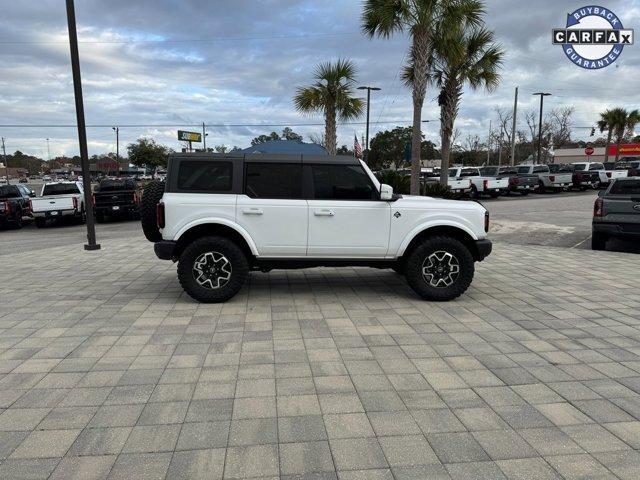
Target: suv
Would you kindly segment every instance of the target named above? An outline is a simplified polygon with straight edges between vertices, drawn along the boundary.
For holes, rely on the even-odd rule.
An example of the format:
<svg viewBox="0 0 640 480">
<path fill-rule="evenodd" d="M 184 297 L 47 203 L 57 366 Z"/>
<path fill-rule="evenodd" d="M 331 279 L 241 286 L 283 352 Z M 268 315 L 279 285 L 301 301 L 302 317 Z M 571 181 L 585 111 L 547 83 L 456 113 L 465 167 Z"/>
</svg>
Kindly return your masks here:
<svg viewBox="0 0 640 480">
<path fill-rule="evenodd" d="M 169 159 L 166 182 L 154 182 L 145 188 L 141 204 L 142 227 L 146 237 L 155 243 L 155 252 L 159 259 L 178 261 L 178 277 L 183 288 L 193 298 L 202 302 L 220 302 L 229 299 L 240 290 L 250 270 L 268 271 L 275 268 L 302 268 L 322 266 L 363 266 L 390 268 L 405 275 L 410 286 L 424 299 L 445 301 L 458 297 L 469 287 L 474 275 L 474 262 L 483 260 L 491 252 L 492 244 L 486 237 L 489 221 L 488 211 L 477 202 L 394 195 L 391 186 L 380 184 L 367 165 L 353 157 L 257 154 L 247 155 L 200 154 L 175 154 Z"/>
</svg>

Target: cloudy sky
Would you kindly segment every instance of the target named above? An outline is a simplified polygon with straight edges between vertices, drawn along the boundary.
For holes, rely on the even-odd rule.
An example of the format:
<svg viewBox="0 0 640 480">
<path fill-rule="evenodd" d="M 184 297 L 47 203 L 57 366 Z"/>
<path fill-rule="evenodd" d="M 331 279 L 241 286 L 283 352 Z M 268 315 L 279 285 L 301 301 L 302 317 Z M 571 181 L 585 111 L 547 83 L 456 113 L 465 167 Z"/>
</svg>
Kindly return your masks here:
<svg viewBox="0 0 640 480">
<path fill-rule="evenodd" d="M 291 99 L 296 86 L 309 83 L 315 63 L 349 57 L 358 65 L 360 83 L 382 87 L 372 100 L 372 137 L 376 131 L 411 123 L 412 112 L 411 95 L 397 77 L 408 47 L 408 39 L 400 35 L 390 40 L 370 40 L 360 34 L 361 0 L 76 0 L 87 124 L 101 126 L 88 129 L 90 155 L 115 151 L 115 136 L 110 127 L 121 125 L 121 148 L 141 136 L 148 136 L 177 149 L 176 127 L 141 127 L 124 125 L 161 125 L 209 123 L 209 144 L 248 146 L 252 137 L 281 127 L 243 125 L 287 124 L 307 137 L 322 130 L 321 126 L 294 126 L 298 124 L 322 123 L 322 117 L 301 117 L 293 108 Z M 487 23 L 507 51 L 500 87 L 493 93 L 466 91 L 457 125 L 463 137 L 470 133 L 486 136 L 496 107 L 512 108 L 514 86 L 520 85 L 520 112 L 536 108 L 537 100 L 531 94 L 542 89 L 554 94 L 544 103 L 550 107 L 575 106 L 574 126 L 593 125 L 600 111 L 615 104 L 637 109 L 640 98 L 640 45 L 628 46 L 614 66 L 596 71 L 582 70 L 568 61 L 560 47 L 551 45 L 551 29 L 564 26 L 567 12 L 590 2 L 487 0 Z M 15 1 L 0 0 L 0 124 L 34 125 L 75 124 L 75 118 L 65 10 L 62 0 Z M 51 156 L 77 153 L 76 131 L 72 128 L 0 128 L 9 152 L 19 150 L 47 158 L 46 138 L 50 139 Z M 626 28 L 640 29 L 640 1 L 600 1 L 618 15 Z M 340 125 L 338 142 L 352 145 L 354 132 L 360 136 L 365 130 L 363 125 Z M 422 117 L 433 120 L 439 116 L 433 100 L 437 92 L 429 90 Z M 426 136 L 437 142 L 437 123 L 425 124 Z M 588 131 L 575 129 L 575 137 L 586 138 Z"/>
</svg>

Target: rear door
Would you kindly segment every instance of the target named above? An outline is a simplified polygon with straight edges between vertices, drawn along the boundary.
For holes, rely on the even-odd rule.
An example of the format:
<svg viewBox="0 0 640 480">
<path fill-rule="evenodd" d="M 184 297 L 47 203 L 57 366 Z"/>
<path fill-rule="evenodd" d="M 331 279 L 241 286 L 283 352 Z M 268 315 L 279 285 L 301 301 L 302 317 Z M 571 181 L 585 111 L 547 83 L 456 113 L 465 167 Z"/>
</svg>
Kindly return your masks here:
<svg viewBox="0 0 640 480">
<path fill-rule="evenodd" d="M 246 230 L 254 241 L 261 257 L 283 258 L 288 257 L 302 257 L 306 256 L 308 225 L 308 204 L 303 194 L 302 173 L 302 159 L 296 162 L 282 162 L 277 159 L 268 160 L 262 156 L 259 161 L 245 160 L 244 173 L 244 193 L 238 196 L 236 210 L 237 223 Z"/>
<path fill-rule="evenodd" d="M 337 164 L 320 163 L 304 165 L 312 191 L 309 201 L 309 236 L 307 256 L 315 258 L 327 257 L 332 258 L 348 257 L 353 258 L 369 258 L 384 257 L 388 251 L 390 228 L 390 206 L 389 202 L 379 200 L 379 193 L 361 164 Z"/>
</svg>

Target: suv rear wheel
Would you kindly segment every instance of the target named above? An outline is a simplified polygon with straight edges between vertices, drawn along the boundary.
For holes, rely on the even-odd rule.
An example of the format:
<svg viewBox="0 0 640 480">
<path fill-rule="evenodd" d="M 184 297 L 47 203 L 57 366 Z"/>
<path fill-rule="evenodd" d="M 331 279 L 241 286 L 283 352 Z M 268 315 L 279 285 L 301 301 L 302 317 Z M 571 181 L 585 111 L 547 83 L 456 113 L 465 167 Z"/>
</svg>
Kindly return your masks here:
<svg viewBox="0 0 640 480">
<path fill-rule="evenodd" d="M 248 275 L 249 269 L 247 258 L 241 249 L 233 242 L 227 238 L 215 236 L 201 237 L 187 246 L 181 255 L 178 264 L 178 278 L 183 288 L 191 297 L 200 302 L 207 303 L 216 303 L 223 302 L 233 297 L 242 287 Z"/>
<path fill-rule="evenodd" d="M 405 273 L 407 282 L 416 293 L 426 300 L 441 301 L 447 301 L 456 298 L 466 291 L 473 279 L 474 273 L 474 259 L 469 250 L 463 243 L 456 239 L 444 236 L 435 236 L 425 240 L 411 251 L 407 258 Z"/>
</svg>

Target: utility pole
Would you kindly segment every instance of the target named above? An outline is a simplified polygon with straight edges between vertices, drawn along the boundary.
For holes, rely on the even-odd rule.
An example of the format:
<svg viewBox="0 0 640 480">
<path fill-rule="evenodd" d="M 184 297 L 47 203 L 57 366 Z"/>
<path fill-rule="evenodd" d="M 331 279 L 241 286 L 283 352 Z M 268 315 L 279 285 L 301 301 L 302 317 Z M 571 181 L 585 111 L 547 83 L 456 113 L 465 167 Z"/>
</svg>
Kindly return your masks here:
<svg viewBox="0 0 640 480">
<path fill-rule="evenodd" d="M 119 168 L 119 127 L 112 127 L 116 134 L 116 157 L 118 165 Z"/>
<path fill-rule="evenodd" d="M 542 133 L 543 111 L 543 101 L 545 96 L 550 96 L 551 93 L 542 92 L 538 92 L 533 94 L 534 96 L 539 95 L 540 97 L 540 108 L 538 128 L 539 132 L 538 133 L 538 140 L 537 159 L 538 165 L 542 163 L 541 151 L 542 149 Z"/>
<path fill-rule="evenodd" d="M 206 130 L 206 126 L 204 121 L 202 124 L 202 132 L 203 146 L 203 150 L 206 154 L 207 151 L 206 142 L 206 135 L 207 137 Z"/>
<path fill-rule="evenodd" d="M 499 150 L 498 161 L 498 166 L 501 166 L 502 150 L 503 143 L 503 139 L 504 133 L 501 131 L 499 139 L 498 152 Z"/>
<path fill-rule="evenodd" d="M 46 138 L 47 152 L 47 158 L 49 162 L 51 161 L 50 146 L 50 139 L 48 138 Z"/>
<path fill-rule="evenodd" d="M 515 165 L 515 153 L 516 131 L 517 114 L 518 94 L 518 88 L 516 85 L 515 90 L 515 94 L 513 114 L 512 129 L 511 145 L 510 158 L 510 165 Z"/>
<path fill-rule="evenodd" d="M 5 142 L 5 138 L 3 136 L 2 139 L 2 144 L 3 156 L 5 168 L 5 175 L 8 186 L 10 184 L 9 180 L 8 169 L 8 162 L 6 154 Z"/>
<path fill-rule="evenodd" d="M 382 88 L 367 86 L 362 86 L 357 88 L 360 90 L 367 90 L 367 106 L 366 129 L 366 133 L 365 150 L 367 153 L 368 158 L 369 142 L 369 135 L 370 113 L 370 103 L 371 91 L 380 91 Z"/>
<path fill-rule="evenodd" d="M 490 155 L 492 140 L 491 135 L 492 137 L 492 120 L 490 120 L 489 133 L 487 151 L 487 166 L 490 162 Z"/>
<path fill-rule="evenodd" d="M 84 203 L 85 207 L 88 243 L 83 246 L 85 250 L 99 250 L 101 245 L 96 243 L 96 239 L 94 217 L 94 213 L 92 203 L 92 192 L 86 133 L 80 66 L 74 0 L 66 0 L 66 5 L 69 35 L 71 63 L 72 69 L 77 122 L 79 146 L 81 161 L 84 192 Z"/>
</svg>

